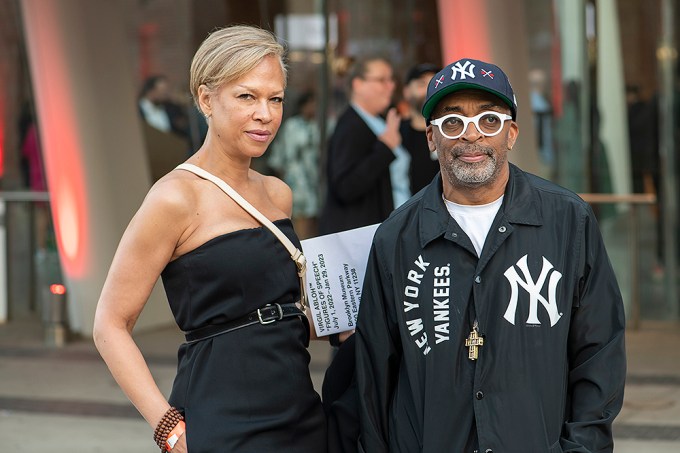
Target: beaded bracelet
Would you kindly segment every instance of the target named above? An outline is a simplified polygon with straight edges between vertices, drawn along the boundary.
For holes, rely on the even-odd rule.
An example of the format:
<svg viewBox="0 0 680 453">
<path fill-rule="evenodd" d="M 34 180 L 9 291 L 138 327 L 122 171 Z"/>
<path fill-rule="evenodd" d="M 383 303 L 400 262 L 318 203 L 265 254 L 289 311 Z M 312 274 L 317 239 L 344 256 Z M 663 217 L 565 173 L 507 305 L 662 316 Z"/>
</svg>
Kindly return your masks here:
<svg viewBox="0 0 680 453">
<path fill-rule="evenodd" d="M 166 451 L 171 452 L 175 446 L 181 436 L 185 433 L 186 429 L 185 422 L 180 420 L 178 423 L 172 430 L 168 435 L 167 439 L 165 443 L 165 447 Z"/>
<path fill-rule="evenodd" d="M 154 432 L 154 440 L 159 447 L 162 453 L 166 453 L 166 441 L 171 432 L 180 421 L 184 420 L 184 418 L 178 410 L 174 407 L 170 407 L 159 422 Z"/>
</svg>

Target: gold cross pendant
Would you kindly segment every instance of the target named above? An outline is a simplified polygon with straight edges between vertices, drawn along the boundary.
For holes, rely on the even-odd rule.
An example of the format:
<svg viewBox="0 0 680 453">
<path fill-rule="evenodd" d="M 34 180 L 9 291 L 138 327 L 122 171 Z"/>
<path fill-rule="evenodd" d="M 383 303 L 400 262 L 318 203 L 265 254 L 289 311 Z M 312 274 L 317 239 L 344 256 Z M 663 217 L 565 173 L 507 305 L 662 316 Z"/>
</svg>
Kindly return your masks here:
<svg viewBox="0 0 680 453">
<path fill-rule="evenodd" d="M 477 322 L 474 323 L 473 329 L 470 333 L 469 337 L 465 341 L 465 346 L 469 348 L 468 354 L 468 358 L 473 361 L 478 359 L 479 355 L 479 347 L 484 346 L 484 338 L 478 335 Z"/>
</svg>

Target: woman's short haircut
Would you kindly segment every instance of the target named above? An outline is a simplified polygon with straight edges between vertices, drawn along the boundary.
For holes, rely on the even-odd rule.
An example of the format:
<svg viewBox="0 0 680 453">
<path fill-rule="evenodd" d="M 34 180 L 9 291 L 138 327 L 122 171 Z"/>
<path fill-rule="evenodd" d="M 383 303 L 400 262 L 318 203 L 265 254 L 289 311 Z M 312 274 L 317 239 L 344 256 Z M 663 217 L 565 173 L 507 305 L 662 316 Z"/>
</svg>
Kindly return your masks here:
<svg viewBox="0 0 680 453">
<path fill-rule="evenodd" d="M 190 89 L 195 103 L 200 108 L 198 101 L 198 89 L 200 85 L 205 85 L 210 91 L 214 91 L 224 84 L 236 80 L 252 70 L 266 57 L 270 55 L 277 57 L 281 66 L 284 77 L 284 87 L 287 79 L 287 69 L 284 61 L 285 49 L 271 32 L 257 27 L 244 25 L 235 25 L 215 30 L 205 39 L 195 54 L 191 64 L 190 73 Z"/>
</svg>

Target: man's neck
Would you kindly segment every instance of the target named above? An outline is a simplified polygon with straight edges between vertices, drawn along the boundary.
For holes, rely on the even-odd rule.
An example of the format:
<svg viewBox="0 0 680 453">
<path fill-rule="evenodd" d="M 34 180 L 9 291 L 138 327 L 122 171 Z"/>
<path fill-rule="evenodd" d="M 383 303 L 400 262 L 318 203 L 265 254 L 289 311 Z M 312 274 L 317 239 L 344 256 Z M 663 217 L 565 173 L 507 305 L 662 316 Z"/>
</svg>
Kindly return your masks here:
<svg viewBox="0 0 680 453">
<path fill-rule="evenodd" d="M 481 205 L 490 203 L 496 200 L 504 194 L 509 180 L 509 168 L 502 172 L 493 182 L 477 187 L 472 187 L 460 185 L 452 185 L 447 179 L 444 173 L 442 175 L 443 194 L 445 199 L 461 205 Z"/>
<path fill-rule="evenodd" d="M 360 101 L 356 99 L 351 99 L 351 103 L 354 107 L 358 107 L 359 108 L 364 112 L 370 115 L 374 116 L 378 116 L 381 112 L 375 112 L 370 109 L 370 107 Z"/>
</svg>

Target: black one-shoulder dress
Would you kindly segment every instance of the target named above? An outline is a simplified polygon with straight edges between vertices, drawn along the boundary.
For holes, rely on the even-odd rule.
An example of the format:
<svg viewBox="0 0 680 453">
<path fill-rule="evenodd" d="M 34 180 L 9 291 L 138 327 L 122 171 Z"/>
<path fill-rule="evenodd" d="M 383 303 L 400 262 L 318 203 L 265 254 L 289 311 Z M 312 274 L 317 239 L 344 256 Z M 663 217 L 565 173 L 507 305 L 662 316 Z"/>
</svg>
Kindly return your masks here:
<svg viewBox="0 0 680 453">
<path fill-rule="evenodd" d="M 293 316 L 266 325 L 256 324 L 194 343 L 181 345 L 178 354 L 178 370 L 169 401 L 186 416 L 188 453 L 229 452 L 324 453 L 326 449 L 326 423 L 319 396 L 314 390 L 308 368 L 310 357 L 306 348 L 307 332 L 301 317 Z M 162 279 L 173 314 L 179 327 L 186 332 L 213 324 L 221 324 L 241 317 L 269 303 L 293 303 L 299 299 L 299 283 L 295 265 L 284 247 L 268 229 L 262 227 L 237 231 L 216 237 L 168 264 L 162 273 Z M 288 218 L 274 222 L 299 248 L 299 242 Z"/>
</svg>

